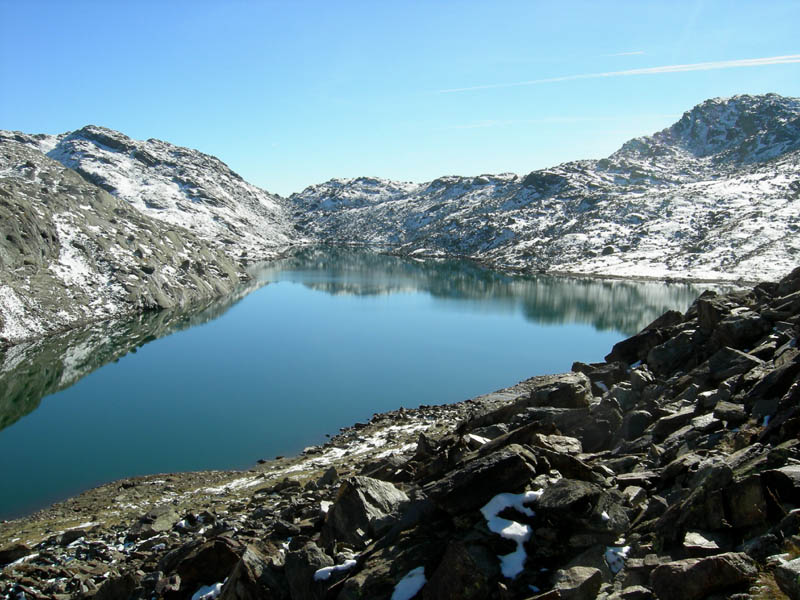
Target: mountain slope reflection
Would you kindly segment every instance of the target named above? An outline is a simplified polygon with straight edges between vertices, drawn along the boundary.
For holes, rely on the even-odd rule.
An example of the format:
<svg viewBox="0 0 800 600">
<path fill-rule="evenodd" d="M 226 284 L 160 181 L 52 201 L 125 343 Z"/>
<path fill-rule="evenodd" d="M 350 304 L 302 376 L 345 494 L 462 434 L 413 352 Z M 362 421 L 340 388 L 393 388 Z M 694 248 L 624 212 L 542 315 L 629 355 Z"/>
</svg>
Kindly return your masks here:
<svg viewBox="0 0 800 600">
<path fill-rule="evenodd" d="M 129 317 L 92 324 L 86 327 L 16 345 L 0 351 L 0 431 L 37 408 L 42 398 L 67 388 L 95 370 L 132 352 L 149 342 L 176 332 L 217 319 L 247 295 L 262 285 L 260 281 L 244 285 L 232 295 L 193 306 L 189 308 L 146 312 Z"/>
<path fill-rule="evenodd" d="M 466 310 L 482 311 L 486 302 L 491 302 L 493 311 L 521 312 L 529 321 L 546 324 L 581 323 L 592 324 L 597 330 L 617 330 L 631 336 L 669 309 L 685 309 L 707 287 L 689 284 L 642 281 L 605 280 L 543 276 L 514 276 L 486 269 L 472 262 L 448 260 L 417 260 L 347 248 L 305 248 L 284 259 L 264 265 L 254 270 L 254 276 L 263 281 L 296 281 L 312 289 L 335 295 L 345 294 L 367 296 L 409 292 L 426 292 L 436 299 L 461 300 Z"/>
</svg>

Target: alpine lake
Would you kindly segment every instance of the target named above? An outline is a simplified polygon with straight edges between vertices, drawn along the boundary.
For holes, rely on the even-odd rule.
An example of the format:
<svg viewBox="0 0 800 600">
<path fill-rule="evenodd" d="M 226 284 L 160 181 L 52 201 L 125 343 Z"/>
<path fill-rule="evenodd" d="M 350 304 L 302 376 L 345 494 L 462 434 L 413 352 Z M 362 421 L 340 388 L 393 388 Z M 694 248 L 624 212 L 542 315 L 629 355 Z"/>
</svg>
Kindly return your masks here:
<svg viewBox="0 0 800 600">
<path fill-rule="evenodd" d="M 104 482 L 137 475 L 198 470 L 247 468 L 261 458 L 296 454 L 309 445 L 324 443 L 326 435 L 387 410 L 456 402 L 508 386 L 535 375 L 569 371 L 574 361 L 599 362 L 617 341 L 632 335 L 668 309 L 685 310 L 706 285 L 507 275 L 454 260 L 414 260 L 353 249 L 305 248 L 286 258 L 253 268 L 253 280 L 234 295 L 185 311 L 159 311 L 96 325 L 0 350 L 0 519 L 15 518 Z"/>
</svg>

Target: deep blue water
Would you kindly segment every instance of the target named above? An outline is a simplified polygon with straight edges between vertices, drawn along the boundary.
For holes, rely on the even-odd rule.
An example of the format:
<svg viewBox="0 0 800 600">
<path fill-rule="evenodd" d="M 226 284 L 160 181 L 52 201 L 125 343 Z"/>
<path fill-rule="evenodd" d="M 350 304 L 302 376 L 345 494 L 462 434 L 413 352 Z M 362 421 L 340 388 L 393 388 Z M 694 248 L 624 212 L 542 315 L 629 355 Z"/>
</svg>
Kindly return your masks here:
<svg viewBox="0 0 800 600">
<path fill-rule="evenodd" d="M 346 426 L 384 410 L 458 401 L 510 385 L 533 375 L 568 371 L 574 361 L 599 362 L 615 342 L 633 333 L 668 308 L 684 309 L 700 290 L 683 285 L 675 285 L 512 277 L 453 262 L 417 262 L 350 251 L 307 250 L 296 257 L 264 268 L 256 275 L 267 284 L 238 301 L 210 308 L 190 327 L 183 316 L 157 321 L 141 319 L 134 324 L 104 325 L 106 329 L 31 351 L 27 371 L 19 366 L 11 376 L 18 389 L 8 382 L 0 384 L 16 412 L 0 435 L 0 517 L 17 516 L 111 479 L 148 473 L 250 467 L 258 458 L 293 454 Z M 77 354 L 87 375 L 65 389 L 52 383 Z M 116 326 L 124 328 L 112 344 L 107 338 Z"/>
</svg>

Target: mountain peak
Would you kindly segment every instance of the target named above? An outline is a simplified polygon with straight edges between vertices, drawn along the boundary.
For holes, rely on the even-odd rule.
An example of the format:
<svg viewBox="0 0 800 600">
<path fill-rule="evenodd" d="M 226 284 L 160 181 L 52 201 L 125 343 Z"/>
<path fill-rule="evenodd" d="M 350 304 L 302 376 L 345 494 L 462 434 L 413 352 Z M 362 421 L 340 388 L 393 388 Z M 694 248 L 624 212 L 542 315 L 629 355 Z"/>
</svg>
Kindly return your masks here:
<svg viewBox="0 0 800 600">
<path fill-rule="evenodd" d="M 707 158 L 718 164 L 723 163 L 743 164 L 763 162 L 800 148 L 800 98 L 785 97 L 772 93 L 763 95 L 739 95 L 727 98 L 714 98 L 706 100 L 689 110 L 673 125 L 651 136 L 639 137 L 626 142 L 615 155 L 643 158 L 681 153 L 702 159 Z"/>
</svg>

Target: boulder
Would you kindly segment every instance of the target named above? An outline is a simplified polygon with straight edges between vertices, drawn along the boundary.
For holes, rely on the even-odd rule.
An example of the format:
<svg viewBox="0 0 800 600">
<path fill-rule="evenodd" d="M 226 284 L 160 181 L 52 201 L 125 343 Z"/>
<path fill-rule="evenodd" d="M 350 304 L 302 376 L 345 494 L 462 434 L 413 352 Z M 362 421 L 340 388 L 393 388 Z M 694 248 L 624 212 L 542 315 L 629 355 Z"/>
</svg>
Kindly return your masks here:
<svg viewBox="0 0 800 600">
<path fill-rule="evenodd" d="M 132 573 L 128 572 L 117 576 L 110 577 L 103 582 L 93 596 L 91 600 L 124 600 L 133 597 L 134 592 L 139 585 L 139 579 Z"/>
<path fill-rule="evenodd" d="M 785 562 L 776 567 L 774 574 L 776 582 L 782 591 L 792 600 L 800 600 L 800 557 L 793 560 Z"/>
<path fill-rule="evenodd" d="M 660 600 L 699 600 L 713 593 L 746 589 L 748 584 L 758 575 L 757 565 L 750 557 L 743 553 L 725 553 L 705 558 L 680 560 L 660 565 L 653 570 L 650 576 L 651 587 Z"/>
<path fill-rule="evenodd" d="M 165 598 L 183 598 L 186 594 L 190 594 L 203 585 L 208 585 L 223 581 L 237 564 L 244 551 L 244 546 L 239 542 L 225 536 L 220 536 L 207 541 L 201 539 L 190 542 L 168 553 L 162 557 L 158 564 L 158 569 L 168 576 L 175 574 L 180 578 L 180 591 L 172 594 L 165 594 Z"/>
<path fill-rule="evenodd" d="M 499 575 L 496 557 L 488 552 L 486 548 L 476 545 L 470 546 L 460 541 L 455 540 L 450 542 L 441 560 L 423 590 L 423 600 L 478 600 L 489 597 L 491 593 L 490 581 Z"/>
<path fill-rule="evenodd" d="M 664 342 L 650 349 L 647 355 L 647 364 L 653 372 L 659 375 L 665 375 L 687 365 L 696 354 L 696 350 L 694 342 L 695 334 L 695 330 L 684 330 L 674 337 L 668 339 Z"/>
<path fill-rule="evenodd" d="M 692 371 L 691 375 L 697 380 L 717 384 L 733 376 L 748 372 L 754 368 L 765 364 L 761 360 L 754 356 L 727 346 L 717 351 L 702 364 Z"/>
<path fill-rule="evenodd" d="M 580 408 L 587 407 L 590 403 L 592 398 L 591 383 L 589 379 L 585 374 L 576 372 L 562 374 L 541 376 L 534 379 L 534 383 L 530 393 L 531 406 L 542 406 L 560 408 Z"/>
<path fill-rule="evenodd" d="M 363 476 L 355 476 L 344 480 L 340 487 L 335 501 L 329 510 L 322 531 L 322 540 L 327 548 L 338 540 L 362 548 L 368 539 L 376 537 L 382 532 L 386 531 L 397 519 L 401 510 L 410 500 L 407 495 L 390 483 Z"/>
<path fill-rule="evenodd" d="M 739 425 L 747 421 L 749 417 L 743 405 L 725 401 L 719 401 L 715 407 L 712 415 L 719 420 L 727 422 L 729 426 L 734 426 Z"/>
<path fill-rule="evenodd" d="M 484 505 L 498 493 L 520 491 L 535 475 L 536 458 L 522 446 L 511 444 L 503 449 L 488 455 L 471 460 L 462 467 L 451 472 L 441 479 L 425 486 L 423 490 L 438 506 L 451 514 L 457 514 L 476 509 Z"/>
<path fill-rule="evenodd" d="M 767 502 L 759 475 L 753 475 L 735 483 L 725 490 L 730 524 L 735 528 L 748 528 L 765 522 L 767 515 Z"/>
<path fill-rule="evenodd" d="M 600 587 L 603 582 L 600 570 L 595 568 L 578 566 L 557 571 L 553 579 L 553 588 L 558 591 L 560 600 L 593 600 L 597 597 Z"/>
<path fill-rule="evenodd" d="M 724 317 L 716 326 L 710 339 L 719 346 L 728 346 L 739 349 L 751 348 L 757 342 L 771 329 L 771 323 L 753 311 L 743 311 Z"/>
<path fill-rule="evenodd" d="M 321 600 L 325 597 L 329 582 L 315 579 L 314 575 L 321 568 L 334 566 L 334 560 L 326 554 L 312 542 L 307 542 L 303 546 L 288 553 L 285 564 L 285 572 L 288 583 L 291 598 L 301 598 L 309 600 Z"/>
<path fill-rule="evenodd" d="M 179 521 L 179 516 L 175 510 L 171 505 L 154 508 L 140 518 L 130 529 L 129 536 L 133 539 L 146 539 L 154 536 L 161 532 L 168 531 Z"/>
<path fill-rule="evenodd" d="M 612 362 L 619 361 L 629 365 L 645 359 L 651 349 L 663 343 L 667 336 L 659 330 L 655 329 L 646 329 L 641 332 L 631 337 L 616 343 L 609 354 L 604 357 L 607 362 Z"/>
<path fill-rule="evenodd" d="M 31 548 L 24 544 L 20 543 L 15 543 L 0 550 L 0 566 L 11 563 L 32 553 Z"/>
</svg>

